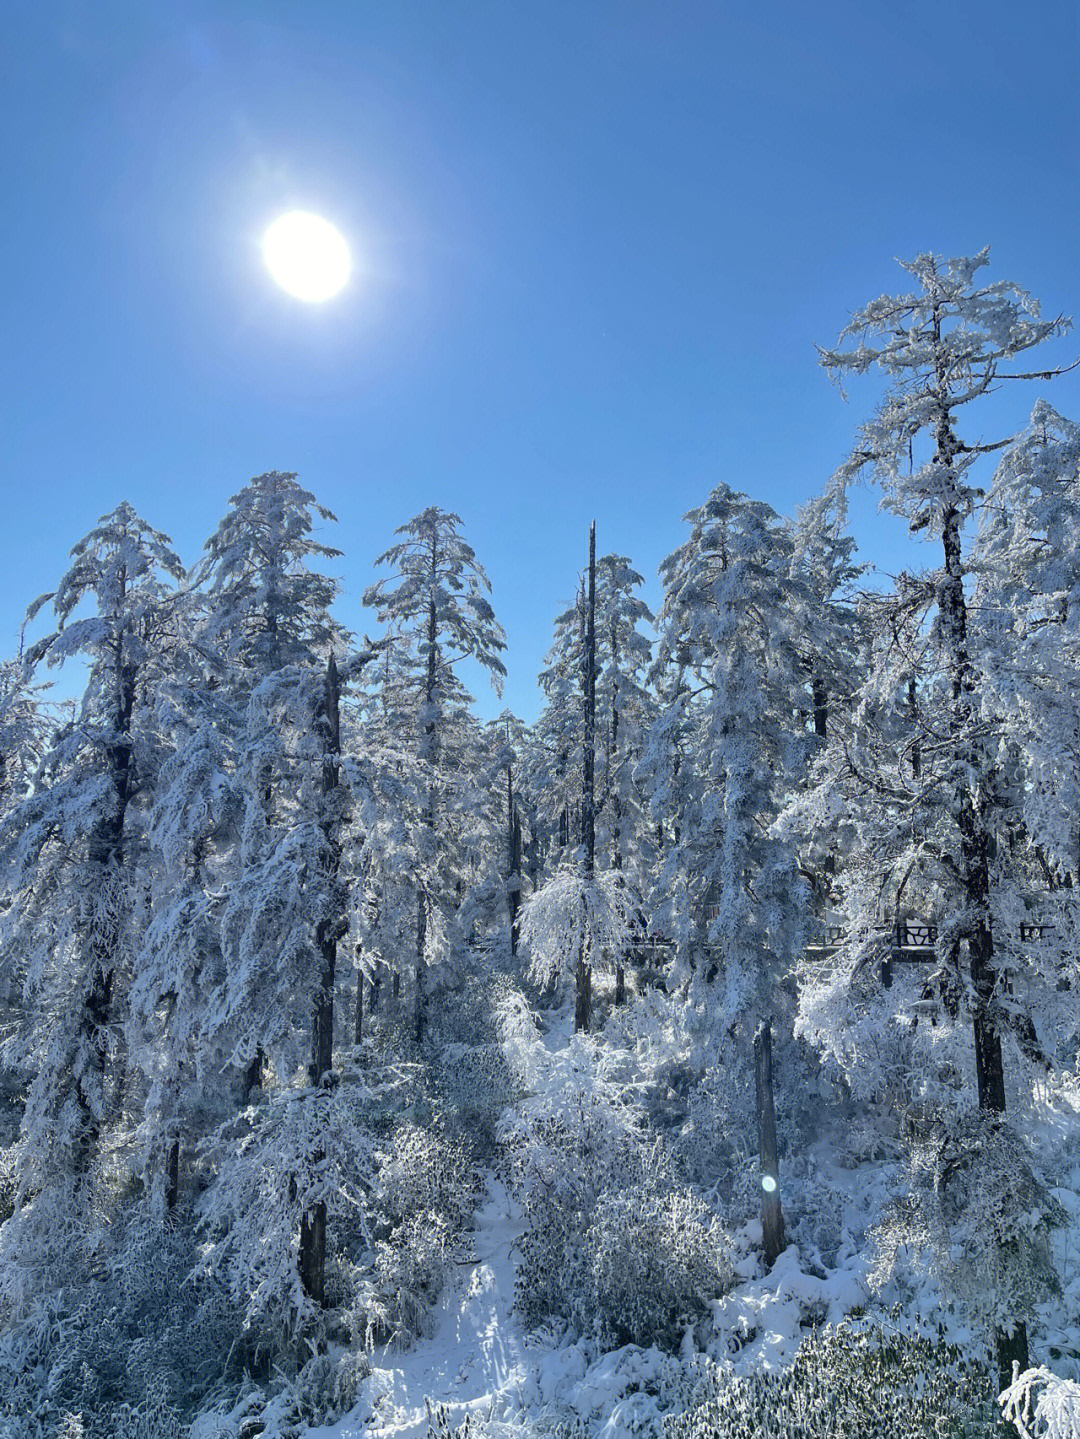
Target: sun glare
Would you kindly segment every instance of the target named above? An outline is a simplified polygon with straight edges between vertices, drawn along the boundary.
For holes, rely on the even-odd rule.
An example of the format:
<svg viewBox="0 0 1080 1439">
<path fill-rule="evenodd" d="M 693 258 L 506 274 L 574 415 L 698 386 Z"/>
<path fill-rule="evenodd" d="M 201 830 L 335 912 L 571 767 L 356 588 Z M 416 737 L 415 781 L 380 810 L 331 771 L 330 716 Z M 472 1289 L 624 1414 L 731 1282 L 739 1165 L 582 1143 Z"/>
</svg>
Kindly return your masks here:
<svg viewBox="0 0 1080 1439">
<path fill-rule="evenodd" d="M 351 272 L 351 259 L 348 246 L 343 236 L 332 224 L 318 215 L 301 211 L 294 211 L 281 216 L 270 225 L 263 240 L 263 255 L 271 275 L 283 289 L 296 298 L 309 302 L 322 302 L 339 293 L 348 280 Z"/>
</svg>

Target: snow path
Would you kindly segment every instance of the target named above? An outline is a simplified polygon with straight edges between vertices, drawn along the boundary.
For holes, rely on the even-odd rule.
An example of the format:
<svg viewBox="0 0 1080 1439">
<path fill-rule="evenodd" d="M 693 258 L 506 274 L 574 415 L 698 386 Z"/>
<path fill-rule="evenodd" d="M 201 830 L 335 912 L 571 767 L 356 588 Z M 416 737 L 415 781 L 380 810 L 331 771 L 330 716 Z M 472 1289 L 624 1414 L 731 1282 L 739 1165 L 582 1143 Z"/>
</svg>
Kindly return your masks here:
<svg viewBox="0 0 1080 1439">
<path fill-rule="evenodd" d="M 476 1211 L 475 1249 L 477 1260 L 442 1297 L 434 1313 L 434 1333 L 408 1350 L 379 1349 L 372 1356 L 372 1373 L 364 1386 L 362 1399 L 344 1421 L 306 1431 L 305 1439 L 423 1439 L 428 1427 L 427 1402 L 444 1404 L 453 1421 L 459 1424 L 470 1410 L 485 1418 L 501 1410 L 500 1395 L 512 1411 L 520 1408 L 519 1391 L 526 1380 L 527 1364 L 510 1311 L 513 1302 L 515 1266 L 514 1247 L 521 1231 L 520 1211 L 499 1181 L 488 1182 L 486 1201 Z"/>
</svg>

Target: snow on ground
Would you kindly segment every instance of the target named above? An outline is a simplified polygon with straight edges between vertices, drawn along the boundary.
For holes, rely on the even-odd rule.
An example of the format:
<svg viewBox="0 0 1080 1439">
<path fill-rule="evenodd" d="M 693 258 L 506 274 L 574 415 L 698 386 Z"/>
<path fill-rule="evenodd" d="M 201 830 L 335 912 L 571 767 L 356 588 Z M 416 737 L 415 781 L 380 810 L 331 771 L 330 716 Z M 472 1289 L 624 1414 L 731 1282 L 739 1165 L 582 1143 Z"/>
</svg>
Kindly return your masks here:
<svg viewBox="0 0 1080 1439">
<path fill-rule="evenodd" d="M 464 1270 L 457 1283 L 445 1293 L 435 1311 L 433 1334 L 406 1351 L 390 1348 L 376 1350 L 360 1402 L 346 1419 L 336 1424 L 309 1430 L 305 1439 L 375 1439 L 379 1436 L 408 1439 L 427 1434 L 427 1404 L 443 1403 L 456 1424 L 471 1410 L 483 1419 L 523 1408 L 518 1392 L 525 1386 L 527 1367 L 518 1329 L 510 1317 L 514 1286 L 515 1246 L 521 1228 L 518 1209 L 500 1182 L 490 1180 L 486 1199 L 476 1213 L 476 1263 Z"/>
<path fill-rule="evenodd" d="M 352 1413 L 337 1424 L 307 1430 L 306 1439 L 425 1439 L 429 1408 L 442 1403 L 456 1425 L 469 1413 L 506 1424 L 505 1434 L 522 1433 L 514 1422 L 543 1415 L 581 1418 L 594 1439 L 618 1439 L 657 1434 L 661 1415 L 690 1401 L 695 1381 L 708 1369 L 688 1334 L 680 1356 L 630 1346 L 601 1355 L 586 1340 L 556 1346 L 540 1336 L 524 1337 L 512 1313 L 517 1241 L 522 1228 L 519 1208 L 500 1181 L 489 1179 L 486 1198 L 476 1213 L 475 1264 L 464 1269 L 436 1308 L 432 1335 L 405 1351 L 389 1347 L 372 1354 L 372 1372 Z M 789 1363 L 806 1331 L 801 1327 L 810 1311 L 820 1321 L 837 1322 L 849 1308 L 866 1302 L 865 1258 L 848 1234 L 836 1267 L 827 1274 L 808 1273 L 795 1244 L 786 1250 L 769 1276 L 762 1276 L 757 1258 L 761 1231 L 753 1222 L 737 1237 L 743 1282 L 713 1305 L 711 1359 L 733 1360 L 735 1370 Z"/>
</svg>

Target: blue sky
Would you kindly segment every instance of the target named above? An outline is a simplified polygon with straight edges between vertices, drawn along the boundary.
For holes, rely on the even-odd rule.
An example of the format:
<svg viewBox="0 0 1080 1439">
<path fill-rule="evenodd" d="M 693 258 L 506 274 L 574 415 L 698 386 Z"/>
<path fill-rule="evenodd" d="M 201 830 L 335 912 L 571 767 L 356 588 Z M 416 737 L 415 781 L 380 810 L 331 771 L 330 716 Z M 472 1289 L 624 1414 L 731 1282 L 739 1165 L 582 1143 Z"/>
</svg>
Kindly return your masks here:
<svg viewBox="0 0 1080 1439">
<path fill-rule="evenodd" d="M 107 510 L 127 498 L 193 562 L 235 490 L 264 469 L 293 470 L 338 516 L 343 621 L 371 626 L 359 597 L 396 525 L 429 503 L 456 510 L 494 585 L 494 606 L 510 637 L 505 703 L 529 719 L 540 704 L 535 682 L 556 615 L 573 594 L 589 519 L 597 518 L 600 549 L 629 554 L 657 599 L 656 565 L 681 540 L 681 515 L 722 479 L 788 512 L 822 486 L 875 401 L 873 382 L 854 383 L 846 405 L 816 363 L 815 343 L 832 343 L 851 310 L 905 280 L 893 257 L 992 248 L 991 278 L 1014 278 L 1041 298 L 1047 312 L 1080 312 L 1080 11 L 1074 3 L 720 3 L 619 0 L 338 0 L 160 4 L 20 0 L 7 12 L 0 79 L 5 339 L 0 409 L 6 522 L 0 530 L 0 635 L 12 653 L 25 604 L 57 581 L 71 545 Z M 264 271 L 258 245 L 268 222 L 291 207 L 324 213 L 347 234 L 359 266 L 349 290 L 320 308 L 289 299 Z M 854 510 L 863 558 L 891 569 L 912 560 L 902 526 L 859 495 Z M 983 421 L 985 439 L 1021 423 L 1038 391 L 1017 385 Z M 1080 374 L 1043 388 L 1061 411 L 1080 418 Z M 1070 361 L 1080 350 L 1077 332 L 1041 351 L 1039 365 Z"/>
</svg>

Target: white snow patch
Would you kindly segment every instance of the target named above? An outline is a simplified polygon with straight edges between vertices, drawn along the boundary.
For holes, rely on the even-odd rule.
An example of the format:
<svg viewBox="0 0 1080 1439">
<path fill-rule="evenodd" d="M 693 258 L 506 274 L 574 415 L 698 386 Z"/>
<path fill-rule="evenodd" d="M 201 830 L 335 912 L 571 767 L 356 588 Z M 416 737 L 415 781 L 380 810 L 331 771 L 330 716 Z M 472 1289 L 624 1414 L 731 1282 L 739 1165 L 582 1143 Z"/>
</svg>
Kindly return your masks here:
<svg viewBox="0 0 1080 1439">
<path fill-rule="evenodd" d="M 502 1418 L 504 1411 L 520 1412 L 530 1398 L 526 1362 L 517 1328 L 510 1316 L 514 1292 L 514 1248 L 521 1230 L 520 1211 L 500 1181 L 490 1180 L 486 1200 L 476 1213 L 476 1262 L 442 1298 L 436 1312 L 434 1333 L 405 1352 L 389 1347 L 375 1351 L 361 1399 L 349 1416 L 333 1425 L 309 1429 L 304 1439 L 388 1439 L 422 1439 L 428 1427 L 428 1405 L 444 1404 L 456 1424 L 473 1410 L 482 1418 Z"/>
</svg>

